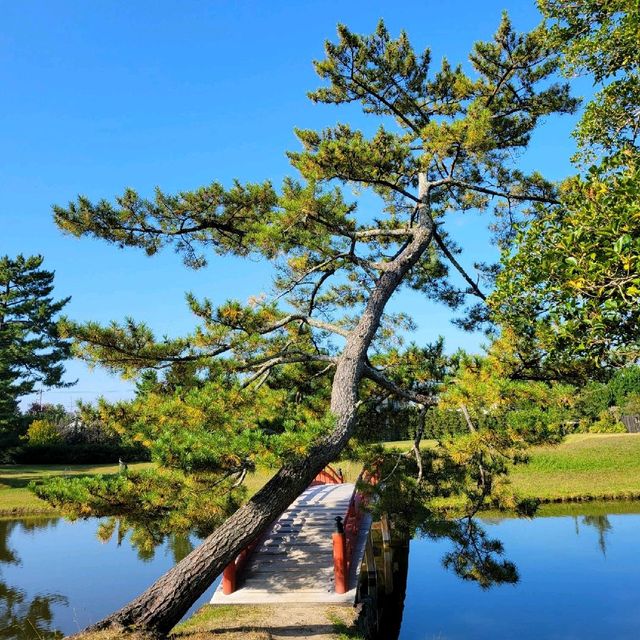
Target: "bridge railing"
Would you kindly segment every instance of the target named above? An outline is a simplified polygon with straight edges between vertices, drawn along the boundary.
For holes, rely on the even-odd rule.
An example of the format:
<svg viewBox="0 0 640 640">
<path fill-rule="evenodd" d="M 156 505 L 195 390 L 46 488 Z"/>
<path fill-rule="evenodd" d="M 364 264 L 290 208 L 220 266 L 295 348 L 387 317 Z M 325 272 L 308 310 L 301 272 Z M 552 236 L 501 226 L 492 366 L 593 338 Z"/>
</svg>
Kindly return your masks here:
<svg viewBox="0 0 640 640">
<path fill-rule="evenodd" d="M 334 580 L 336 594 L 344 594 L 348 589 L 348 579 L 359 534 L 361 522 L 364 515 L 365 508 L 369 501 L 369 495 L 358 489 L 358 484 L 365 483 L 372 485 L 378 484 L 379 473 L 377 469 L 372 472 L 363 469 L 356 482 L 356 487 L 349 503 L 344 519 L 336 517 L 336 528 L 333 534 Z"/>
<path fill-rule="evenodd" d="M 325 484 L 340 484 L 344 483 L 344 477 L 341 469 L 336 470 L 328 464 L 324 469 L 319 472 L 309 486 L 313 486 Z"/>
</svg>

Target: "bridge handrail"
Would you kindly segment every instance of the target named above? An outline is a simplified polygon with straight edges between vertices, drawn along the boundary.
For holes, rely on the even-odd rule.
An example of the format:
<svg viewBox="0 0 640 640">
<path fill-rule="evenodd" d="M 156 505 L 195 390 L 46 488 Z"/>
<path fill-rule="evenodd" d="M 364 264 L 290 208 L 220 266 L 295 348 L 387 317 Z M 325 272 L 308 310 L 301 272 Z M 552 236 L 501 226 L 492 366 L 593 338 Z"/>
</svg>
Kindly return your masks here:
<svg viewBox="0 0 640 640">
<path fill-rule="evenodd" d="M 367 483 L 371 485 L 377 484 L 379 480 L 379 472 L 376 465 L 373 471 L 363 470 L 359 475 L 345 515 L 344 522 L 341 517 L 336 517 L 336 530 L 332 535 L 334 567 L 334 583 L 336 593 L 343 594 L 347 592 L 349 584 L 349 577 L 355 549 L 359 534 L 361 521 L 364 514 L 364 508 L 369 501 L 369 495 L 358 489 L 358 484 Z"/>
<path fill-rule="evenodd" d="M 319 472 L 309 486 L 314 486 L 324 484 L 340 484 L 344 483 L 344 479 L 341 469 L 336 470 L 328 464 L 326 467 Z"/>
<path fill-rule="evenodd" d="M 372 485 L 377 484 L 379 477 L 379 473 L 376 468 L 373 472 L 363 469 L 356 481 L 356 487 L 349 503 L 344 521 L 344 528 L 346 544 L 346 552 L 347 570 L 349 571 L 351 567 L 353 552 L 356 545 L 361 521 L 364 514 L 364 509 L 369 501 L 369 495 L 358 490 L 358 483 L 366 483 Z"/>
</svg>

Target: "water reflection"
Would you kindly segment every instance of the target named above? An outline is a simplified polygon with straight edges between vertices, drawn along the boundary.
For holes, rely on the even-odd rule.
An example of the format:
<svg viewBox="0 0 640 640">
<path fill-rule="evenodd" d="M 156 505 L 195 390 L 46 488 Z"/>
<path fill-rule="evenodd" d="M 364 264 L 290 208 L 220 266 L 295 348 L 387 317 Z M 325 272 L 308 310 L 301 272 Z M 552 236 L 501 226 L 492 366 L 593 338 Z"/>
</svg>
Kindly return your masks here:
<svg viewBox="0 0 640 640">
<path fill-rule="evenodd" d="M 62 632 L 56 630 L 53 625 L 53 605 L 65 606 L 69 603 L 66 597 L 58 593 L 29 596 L 26 590 L 10 586 L 1 579 L 3 565 L 20 566 L 22 563 L 17 551 L 11 547 L 9 542 L 12 531 L 17 528 L 30 533 L 55 527 L 58 522 L 54 517 L 28 520 L 0 520 L 0 640 L 22 638 L 27 639 L 58 638 L 63 636 Z"/>
<path fill-rule="evenodd" d="M 598 533 L 598 545 L 602 553 L 602 555 L 606 557 L 606 534 L 612 530 L 612 526 L 607 515 L 586 515 L 581 518 L 582 524 L 595 528 Z M 576 534 L 579 535 L 579 519 L 574 517 L 575 522 Z"/>
<path fill-rule="evenodd" d="M 68 604 L 67 599 L 61 595 L 38 595 L 30 600 L 24 590 L 10 588 L 4 583 L 0 581 L 0 640 L 14 640 L 18 638 L 30 639 L 55 638 L 63 638 L 63 632 L 53 629 L 53 617 L 52 604 Z"/>
<path fill-rule="evenodd" d="M 640 623 L 640 610 L 637 606 L 637 577 L 640 572 L 640 515 L 625 513 L 640 506 L 607 504 L 599 510 L 592 505 L 570 505 L 564 513 L 555 509 L 550 516 L 527 520 L 506 518 L 436 523 L 413 540 L 391 539 L 392 555 L 381 542 L 371 561 L 378 574 L 367 587 L 381 595 L 381 639 L 424 640 L 435 638 L 446 640 L 487 640 L 556 638 L 567 639 L 611 638 L 635 640 Z M 123 605 L 193 549 L 194 540 L 174 536 L 148 552 L 133 548 L 131 531 L 115 522 L 86 521 L 72 523 L 54 518 L 0 520 L 0 640 L 54 638 L 77 631 Z M 517 566 L 520 578 L 516 587 L 510 579 L 510 566 Z M 198 607 L 211 596 L 211 589 L 194 607 Z M 479 588 L 490 584 L 503 584 L 493 589 Z M 504 550 L 507 560 L 494 553 Z"/>
<path fill-rule="evenodd" d="M 171 536 L 157 545 L 134 545 L 134 532 L 116 520 L 69 522 L 60 518 L 31 518 L 0 520 L 0 639 L 38 640 L 56 638 L 78 631 L 115 610 L 137 595 L 193 549 L 194 541 L 186 536 Z M 193 607 L 199 607 L 210 597 L 210 593 L 204 595 Z"/>
<path fill-rule="evenodd" d="M 640 572 L 640 505 L 628 503 L 602 505 L 568 505 L 565 511 L 559 507 L 541 511 L 540 517 L 529 520 L 503 517 L 482 520 L 489 537 L 500 540 L 510 561 L 517 565 L 520 578 L 516 586 L 506 585 L 484 591 L 476 584 L 459 580 L 453 572 L 442 569 L 442 556 L 455 550 L 455 544 L 443 538 L 439 540 L 412 539 L 403 619 L 399 636 L 400 640 L 481 640 L 532 639 L 593 640 L 597 639 L 636 640 L 640 624 L 640 609 L 637 605 L 637 577 Z"/>
</svg>

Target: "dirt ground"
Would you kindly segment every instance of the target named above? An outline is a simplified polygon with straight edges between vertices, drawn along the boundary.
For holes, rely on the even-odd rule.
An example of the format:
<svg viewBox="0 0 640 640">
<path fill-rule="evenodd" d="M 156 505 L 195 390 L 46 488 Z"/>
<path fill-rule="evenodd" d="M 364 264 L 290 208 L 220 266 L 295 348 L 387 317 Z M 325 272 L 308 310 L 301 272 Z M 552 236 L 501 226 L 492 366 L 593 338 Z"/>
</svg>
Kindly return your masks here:
<svg viewBox="0 0 640 640">
<path fill-rule="evenodd" d="M 341 640 L 360 638 L 353 628 L 357 615 L 355 608 L 340 606 L 328 607 L 319 605 L 237 606 L 205 606 L 191 618 L 174 629 L 172 638 L 176 640 Z"/>
</svg>

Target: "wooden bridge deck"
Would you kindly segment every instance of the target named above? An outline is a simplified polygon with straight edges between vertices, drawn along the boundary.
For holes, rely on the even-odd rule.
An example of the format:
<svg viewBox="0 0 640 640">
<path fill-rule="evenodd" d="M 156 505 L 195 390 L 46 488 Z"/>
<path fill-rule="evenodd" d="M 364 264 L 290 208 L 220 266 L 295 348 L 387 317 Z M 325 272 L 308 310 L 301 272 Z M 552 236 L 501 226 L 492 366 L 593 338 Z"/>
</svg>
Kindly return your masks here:
<svg viewBox="0 0 640 640">
<path fill-rule="evenodd" d="M 354 483 L 312 485 L 300 495 L 262 537 L 240 575 L 237 591 L 224 596 L 221 584 L 214 594 L 210 604 L 253 604 L 282 603 L 353 604 L 356 596 L 356 586 L 371 522 L 367 513 L 363 515 L 357 541 L 353 552 L 348 591 L 343 594 L 335 594 L 332 537 L 336 516 L 345 517 L 355 487 Z"/>
</svg>

